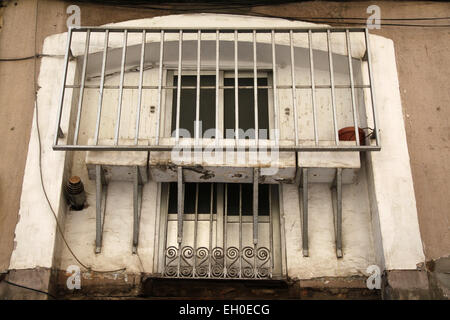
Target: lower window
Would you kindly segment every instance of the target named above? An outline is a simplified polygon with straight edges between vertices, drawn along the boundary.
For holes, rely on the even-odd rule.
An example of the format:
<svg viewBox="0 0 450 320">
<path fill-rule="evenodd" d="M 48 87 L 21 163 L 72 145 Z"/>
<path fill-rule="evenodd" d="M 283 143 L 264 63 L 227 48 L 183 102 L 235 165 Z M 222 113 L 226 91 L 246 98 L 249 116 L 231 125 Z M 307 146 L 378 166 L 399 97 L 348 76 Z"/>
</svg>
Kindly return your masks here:
<svg viewBox="0 0 450 320">
<path fill-rule="evenodd" d="M 177 183 L 167 183 L 162 185 L 160 225 L 159 270 L 164 277 L 191 278 L 209 278 L 272 279 L 282 277 L 282 249 L 278 185 L 260 184 L 258 188 L 258 215 L 253 217 L 253 184 L 223 183 L 184 183 L 184 210 L 182 227 L 181 244 L 178 240 Z"/>
</svg>

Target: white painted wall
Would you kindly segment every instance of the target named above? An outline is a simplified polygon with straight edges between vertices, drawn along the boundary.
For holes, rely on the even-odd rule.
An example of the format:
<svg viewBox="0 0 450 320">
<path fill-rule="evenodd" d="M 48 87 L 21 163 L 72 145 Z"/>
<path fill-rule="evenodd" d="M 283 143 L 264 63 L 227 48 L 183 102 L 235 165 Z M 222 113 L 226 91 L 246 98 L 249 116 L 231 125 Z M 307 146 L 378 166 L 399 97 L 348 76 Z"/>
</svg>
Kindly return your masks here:
<svg viewBox="0 0 450 320">
<path fill-rule="evenodd" d="M 330 191 L 327 184 L 312 184 L 310 191 L 310 257 L 304 258 L 301 253 L 301 233 L 298 195 L 295 185 L 284 185 L 283 198 L 287 251 L 287 267 L 289 276 L 303 279 L 324 276 L 344 276 L 364 274 L 367 266 L 376 263 L 384 263 L 387 269 L 414 269 L 416 264 L 424 260 L 417 220 L 417 216 L 400 102 L 392 41 L 376 36 L 370 36 L 380 126 L 383 136 L 382 152 L 374 152 L 369 155 L 369 163 L 358 171 L 357 183 L 347 185 L 343 187 L 344 199 L 343 229 L 344 259 L 337 259 L 335 255 Z M 102 254 L 94 255 L 95 229 L 95 190 L 93 181 L 88 179 L 84 152 L 75 152 L 70 173 L 81 177 L 85 184 L 89 205 L 85 210 L 77 212 L 68 211 L 65 217 L 65 235 L 73 250 L 84 263 L 96 269 L 114 269 L 126 267 L 128 272 L 153 272 L 153 255 L 156 211 L 159 206 L 158 186 L 154 181 L 145 184 L 140 231 L 139 256 L 131 254 L 132 224 L 132 183 L 114 181 L 109 184 L 107 200 Z M 56 229 L 53 218 L 40 191 L 40 183 L 37 168 L 37 146 L 36 131 L 33 125 L 23 187 L 19 222 L 16 228 L 16 246 L 12 256 L 10 268 L 57 267 L 64 269 L 67 265 L 76 264 L 65 247 L 60 256 L 54 249 Z M 42 59 L 39 83 L 40 126 L 42 135 L 44 179 L 53 207 L 59 212 L 64 213 L 65 205 L 60 206 L 64 167 L 70 153 L 51 151 L 58 100 L 54 92 L 59 92 L 63 59 L 56 57 Z M 212 25 L 223 27 L 266 26 L 267 19 L 226 15 L 213 17 L 203 14 L 188 16 L 171 16 L 125 22 L 115 25 L 128 26 L 172 26 L 175 20 L 178 27 L 194 25 L 199 27 Z M 43 54 L 63 54 L 66 37 L 64 33 L 46 38 Z M 271 19 L 271 26 L 305 27 L 312 24 Z M 73 51 L 74 55 L 81 55 L 84 49 L 84 40 L 75 37 Z M 354 39 L 354 57 L 362 57 L 362 39 Z M 69 121 L 67 112 L 63 116 L 62 129 L 66 134 Z M 336 53 L 344 53 L 343 41 L 336 41 Z M 74 70 L 76 61 L 72 61 L 68 79 L 75 78 Z M 99 44 L 93 51 L 103 50 L 103 39 L 92 39 Z M 139 44 L 140 38 L 130 37 L 128 45 Z M 111 42 L 111 47 L 121 47 L 121 38 Z M 141 127 L 144 132 L 151 126 L 150 121 Z M 52 264 L 56 254 L 62 264 Z M 65 106 L 70 106 L 71 97 L 67 94 Z M 282 124 L 289 128 L 288 119 Z M 300 42 L 295 44 L 304 47 L 305 43 Z M 91 98 L 88 94 L 86 100 L 88 104 Z M 305 132 L 306 139 L 312 138 Z M 82 135 L 79 139 L 88 139 Z M 109 128 L 106 121 L 104 127 Z"/>
</svg>

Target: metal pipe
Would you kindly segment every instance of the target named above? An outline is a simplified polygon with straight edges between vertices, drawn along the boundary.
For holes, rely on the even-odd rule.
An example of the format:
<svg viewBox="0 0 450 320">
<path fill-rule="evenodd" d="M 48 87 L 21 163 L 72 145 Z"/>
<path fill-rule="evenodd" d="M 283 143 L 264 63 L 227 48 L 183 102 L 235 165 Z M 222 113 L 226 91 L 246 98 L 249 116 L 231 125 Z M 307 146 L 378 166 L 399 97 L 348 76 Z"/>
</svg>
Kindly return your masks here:
<svg viewBox="0 0 450 320">
<path fill-rule="evenodd" d="M 197 77 L 196 100 L 195 131 L 195 144 L 198 145 L 199 143 L 200 134 L 199 130 L 200 118 L 200 71 L 201 65 L 200 67 L 201 61 L 201 31 L 198 31 L 197 37 Z"/>
<path fill-rule="evenodd" d="M 293 34 L 293 30 L 290 30 L 290 46 L 291 68 L 291 72 L 292 90 L 292 94 L 294 113 L 294 122 L 295 142 L 295 146 L 298 146 L 299 139 L 298 134 L 298 120 L 297 107 L 297 103 L 295 85 L 295 59 L 294 55 Z"/>
<path fill-rule="evenodd" d="M 133 28 L 115 27 L 109 27 L 88 26 L 84 27 L 75 28 L 73 32 L 83 32 L 88 29 L 92 29 L 92 32 L 103 32 L 108 29 L 112 32 L 122 32 L 126 29 L 130 33 L 141 33 L 144 29 L 148 32 L 160 32 L 162 29 L 168 33 L 177 33 L 181 30 L 187 33 L 195 33 L 200 30 L 204 33 L 213 33 L 218 29 L 215 27 L 204 27 L 200 28 L 196 27 L 164 27 L 164 30 L 160 27 Z M 270 33 L 273 30 L 286 33 L 292 30 L 296 33 L 306 33 L 311 29 L 313 33 L 317 32 L 322 33 L 328 30 L 335 32 L 343 32 L 348 29 L 351 32 L 364 32 L 365 28 L 359 27 L 332 27 L 302 28 L 290 29 L 283 27 L 275 27 L 267 28 L 261 27 L 256 29 L 260 32 Z M 234 33 L 236 30 L 240 33 L 247 33 L 255 29 L 255 27 L 241 27 L 237 30 L 236 27 L 222 27 L 220 32 L 227 33 Z"/>
<path fill-rule="evenodd" d="M 243 248 L 242 243 L 242 184 L 239 184 L 239 278 L 242 278 L 242 246 Z"/>
<path fill-rule="evenodd" d="M 124 32 L 123 46 L 122 55 L 121 67 L 120 76 L 120 84 L 118 105 L 117 112 L 117 120 L 115 134 L 115 145 L 118 145 L 119 136 L 120 128 L 121 113 L 123 97 L 123 93 L 124 71 L 125 65 L 127 46 L 127 38 L 128 32 L 126 29 Z"/>
<path fill-rule="evenodd" d="M 336 182 L 337 204 L 337 213 L 336 230 L 337 228 L 336 243 L 337 257 L 340 258 L 342 257 L 342 168 L 337 168 L 336 178 Z"/>
<path fill-rule="evenodd" d="M 220 33 L 218 29 L 216 32 L 216 71 L 215 69 L 216 75 L 216 92 L 215 109 L 216 107 L 215 114 L 215 123 L 216 131 L 215 135 L 216 143 L 219 144 L 219 134 L 220 136 L 219 129 L 219 60 L 220 50 L 219 52 Z"/>
<path fill-rule="evenodd" d="M 101 165 L 95 165 L 96 175 L 96 249 L 95 253 L 100 253 L 102 244 L 102 233 L 103 229 L 102 216 L 103 188 L 103 174 Z"/>
<path fill-rule="evenodd" d="M 335 91 L 334 74 L 334 70 L 332 54 L 331 39 L 331 35 L 329 30 L 327 30 L 327 40 L 328 52 L 329 64 L 330 78 L 331 92 L 332 104 L 333 116 L 333 120 L 335 135 L 335 141 L 336 145 L 339 145 L 338 128 L 337 120 L 336 107 Z"/>
<path fill-rule="evenodd" d="M 292 89 L 293 87 L 290 85 L 278 85 L 275 87 L 271 85 L 258 85 L 258 89 Z M 139 85 L 124 85 L 123 88 L 124 90 L 129 89 L 139 89 Z M 319 85 L 315 84 L 315 89 L 329 89 L 332 87 L 329 85 Z M 201 85 L 199 89 L 216 89 L 216 85 Z M 311 89 L 311 85 L 297 85 L 293 89 Z M 349 89 L 352 87 L 349 85 L 335 85 L 335 89 Z M 120 89 L 119 85 L 105 85 L 103 89 Z M 252 85 L 239 85 L 237 89 L 252 89 L 255 87 Z M 369 89 L 371 85 L 360 85 L 354 84 L 354 88 Z M 158 86 L 154 85 L 143 85 L 142 88 L 145 89 L 158 89 Z M 98 89 L 101 87 L 97 85 L 87 85 L 85 84 L 84 88 L 93 89 Z M 176 89 L 178 86 L 169 85 L 161 86 L 162 89 Z M 233 85 L 229 86 L 219 86 L 219 89 L 233 89 L 236 87 Z M 181 89 L 196 89 L 198 86 L 181 86 Z M 65 88 L 80 88 L 80 85 L 66 85 Z M 184 68 L 185 71 L 189 69 Z M 203 71 L 209 71 L 208 69 Z"/>
<path fill-rule="evenodd" d="M 99 92 L 99 98 L 98 105 L 96 122 L 96 126 L 94 140 L 95 145 L 98 145 L 99 134 L 101 117 L 102 106 L 103 96 L 105 77 L 105 73 L 107 56 L 108 48 L 109 34 L 109 30 L 106 30 L 105 33 L 104 47 L 103 54 L 102 62 L 101 77 Z"/>
<path fill-rule="evenodd" d="M 183 225 L 184 203 L 184 192 L 183 171 L 181 166 L 177 167 L 177 195 L 178 199 L 177 204 L 178 208 L 177 213 L 177 241 L 180 245 L 181 244 L 183 237 Z"/>
<path fill-rule="evenodd" d="M 272 64 L 273 92 L 274 114 L 275 139 L 275 140 L 278 144 L 279 139 L 279 135 L 278 104 L 277 82 L 276 54 L 275 37 L 275 32 L 276 31 L 272 30 Z"/>
<path fill-rule="evenodd" d="M 257 245 L 258 241 L 258 201 L 259 181 L 259 170 L 258 168 L 254 168 L 253 183 L 253 244 Z"/>
<path fill-rule="evenodd" d="M 259 116 L 258 107 L 258 87 L 257 66 L 257 58 L 256 37 L 256 30 L 253 30 L 253 64 L 254 86 L 254 112 L 255 134 L 255 143 L 256 147 L 258 145 L 259 137 L 259 133 L 258 114 Z"/>
<path fill-rule="evenodd" d="M 198 215 L 198 208 L 199 188 L 199 183 L 196 183 L 196 187 L 195 204 L 195 208 L 194 227 L 194 245 L 193 243 L 194 250 L 193 259 L 194 257 L 193 268 L 193 274 L 194 278 L 196 275 L 197 251 L 197 239 Z"/>
<path fill-rule="evenodd" d="M 374 126 L 375 137 L 377 146 L 380 147 L 380 139 L 378 130 L 377 119 L 377 114 L 375 97 L 375 93 L 373 76 L 371 58 L 370 44 L 369 37 L 369 33 L 367 28 L 366 27 L 364 31 L 365 33 L 365 41 L 367 54 L 368 70 L 369 74 L 370 88 L 372 107 Z"/>
<path fill-rule="evenodd" d="M 133 253 L 136 253 L 137 251 L 139 232 L 140 212 L 141 200 L 142 192 L 141 194 L 142 189 L 140 175 L 138 166 L 135 166 L 135 174 L 133 184 L 133 240 Z"/>
<path fill-rule="evenodd" d="M 273 222 L 272 203 L 272 184 L 269 184 L 268 189 L 269 187 L 269 232 L 270 252 L 269 256 L 270 260 L 270 271 L 269 273 L 271 279 L 272 277 L 274 266 L 274 260 L 273 256 L 274 252 L 273 243 Z"/>
<path fill-rule="evenodd" d="M 181 90 L 182 58 L 182 50 L 183 32 L 181 29 L 179 32 L 179 42 L 178 63 L 177 94 L 176 116 L 176 142 L 178 145 L 179 139 L 179 130 L 180 116 Z"/>
<path fill-rule="evenodd" d="M 309 49 L 310 67 L 311 90 L 312 98 L 313 122 L 315 143 L 317 147 L 318 145 L 318 136 L 317 121 L 316 108 L 315 93 L 315 89 L 314 68 L 313 52 L 312 45 L 312 34 L 310 29 L 308 32 Z"/>
<path fill-rule="evenodd" d="M 162 29 L 160 37 L 160 51 L 159 64 L 158 85 L 158 94 L 157 111 L 156 132 L 156 145 L 159 145 L 160 131 L 161 112 L 162 92 L 163 71 L 163 67 L 164 45 L 164 32 Z"/>
<path fill-rule="evenodd" d="M 138 99 L 138 103 L 136 117 L 136 123 L 135 128 L 136 126 L 135 143 L 137 146 L 139 137 L 140 117 L 141 113 L 142 96 L 143 76 L 143 72 L 145 55 L 146 33 L 145 29 L 142 34 L 142 42 L 141 49 L 140 64 L 139 85 Z"/>
<path fill-rule="evenodd" d="M 354 86 L 353 71 L 352 62 L 351 49 L 351 45 L 349 32 L 350 31 L 346 30 L 346 37 L 347 49 L 348 61 L 350 78 L 351 92 L 352 108 L 355 133 L 356 145 L 359 146 L 360 144 L 359 136 L 359 132 L 357 114 L 355 99 Z"/>
<path fill-rule="evenodd" d="M 239 31 L 235 30 L 234 37 L 234 64 L 235 86 L 235 134 L 236 146 L 238 145 L 239 139 L 239 106 L 238 85 L 238 32 Z"/>
<path fill-rule="evenodd" d="M 79 97 L 77 114 L 76 121 L 74 136 L 74 145 L 77 145 L 80 125 L 82 106 L 84 93 L 84 89 L 86 77 L 87 62 L 89 53 L 90 37 L 90 30 L 88 30 L 86 34 L 85 50 L 84 53 L 82 70 L 81 81 Z"/>
<path fill-rule="evenodd" d="M 263 151 L 275 149 L 280 152 L 298 152 L 305 151 L 309 152 L 338 151 L 348 152 L 361 151 L 380 151 L 382 147 L 376 146 L 345 146 L 341 145 L 337 146 L 292 146 L 272 146 L 267 146 L 258 147 L 240 146 L 242 147 L 233 146 L 227 147 L 227 151 Z M 90 150 L 95 151 L 172 151 L 175 145 L 121 145 L 117 146 L 107 145 L 53 145 L 53 150 L 60 150 L 64 151 L 71 150 L 86 151 Z M 204 147 L 199 146 L 195 150 L 203 151 L 212 149 L 209 145 Z M 189 146 L 193 148 L 195 146 Z"/>
<path fill-rule="evenodd" d="M 210 194 L 210 211 L 209 230 L 209 256 L 208 255 L 209 261 L 208 276 L 211 277 L 212 273 L 212 259 L 211 261 L 212 255 L 212 249 L 213 225 L 213 216 L 214 212 L 213 208 L 214 202 L 214 185 L 215 184 L 211 183 Z"/>
<path fill-rule="evenodd" d="M 302 218 L 302 242 L 303 256 L 307 257 L 309 256 L 308 233 L 308 168 L 303 168 L 302 171 L 302 177 L 303 182 L 302 184 L 303 197 L 302 205 L 303 203 Z"/>
<path fill-rule="evenodd" d="M 65 53 L 64 62 L 64 67 L 62 85 L 60 93 L 59 106 L 57 116 L 57 123 L 55 131 L 54 141 L 53 145 L 56 146 L 58 145 L 59 132 L 61 131 L 60 125 L 61 123 L 62 111 L 64 104 L 64 99 L 68 67 L 69 55 L 71 44 L 73 28 L 69 28 L 68 32 L 66 49 Z"/>
<path fill-rule="evenodd" d="M 227 275 L 227 234 L 228 214 L 227 215 L 228 208 L 228 185 L 229 184 L 225 183 L 225 190 L 224 209 L 224 226 L 223 230 L 224 236 L 223 234 L 224 244 L 223 252 L 224 260 L 224 274 L 223 272 L 224 279 Z"/>
<path fill-rule="evenodd" d="M 253 234 L 254 256 L 254 277 L 257 278 L 258 274 L 257 258 L 258 238 L 258 215 L 259 185 L 259 168 L 254 168 L 253 181 Z"/>
</svg>

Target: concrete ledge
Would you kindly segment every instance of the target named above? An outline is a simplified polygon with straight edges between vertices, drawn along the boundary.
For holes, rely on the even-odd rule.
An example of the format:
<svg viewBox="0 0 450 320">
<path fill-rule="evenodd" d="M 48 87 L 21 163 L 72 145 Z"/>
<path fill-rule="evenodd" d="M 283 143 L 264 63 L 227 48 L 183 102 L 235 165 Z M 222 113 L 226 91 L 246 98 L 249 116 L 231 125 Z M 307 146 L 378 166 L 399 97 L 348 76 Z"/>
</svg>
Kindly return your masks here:
<svg viewBox="0 0 450 320">
<path fill-rule="evenodd" d="M 106 180 L 129 181 L 133 181 L 134 177 L 134 168 L 138 165 L 141 178 L 143 182 L 148 182 L 148 173 L 147 169 L 148 155 L 148 151 L 125 151 L 127 152 L 119 151 L 86 151 L 86 164 L 90 180 L 91 179 L 95 179 L 95 165 L 102 165 Z M 113 140 L 101 140 L 98 144 L 105 145 L 113 145 Z M 134 143 L 134 140 L 123 140 L 122 138 L 121 143 L 128 144 Z M 144 141 L 139 141 L 140 146 L 147 143 Z M 89 140 L 89 144 L 92 145 L 93 141 Z"/>
</svg>

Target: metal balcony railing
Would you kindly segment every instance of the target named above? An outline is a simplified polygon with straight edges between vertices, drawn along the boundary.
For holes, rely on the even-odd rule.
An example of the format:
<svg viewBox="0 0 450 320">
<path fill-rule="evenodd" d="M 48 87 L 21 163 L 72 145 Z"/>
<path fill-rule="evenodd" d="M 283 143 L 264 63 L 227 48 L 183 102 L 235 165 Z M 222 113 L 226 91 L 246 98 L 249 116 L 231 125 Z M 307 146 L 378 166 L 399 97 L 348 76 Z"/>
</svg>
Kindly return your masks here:
<svg viewBox="0 0 450 320">
<path fill-rule="evenodd" d="M 240 106 L 238 97 L 242 89 L 253 89 L 254 130 L 259 133 L 258 112 L 258 89 L 269 89 L 270 104 L 273 108 L 273 128 L 277 132 L 283 129 L 280 119 L 287 105 L 292 114 L 289 118 L 292 124 L 291 136 L 283 140 L 278 134 L 272 135 L 264 145 L 266 149 L 276 148 L 280 151 L 378 151 L 381 147 L 379 139 L 368 30 L 361 28 L 296 28 L 292 29 L 270 28 L 201 28 L 121 28 L 83 27 L 69 30 L 65 56 L 62 88 L 59 103 L 53 150 L 149 151 L 171 151 L 180 141 L 180 120 L 181 90 L 190 89 L 196 91 L 194 137 L 190 141 L 195 148 L 205 149 L 204 139 L 200 137 L 200 115 L 201 89 L 215 90 L 215 124 L 218 129 L 222 120 L 219 116 L 220 94 L 224 90 L 234 90 L 235 130 L 239 128 L 240 121 L 238 110 L 247 106 Z M 122 114 L 124 110 L 124 94 L 128 89 L 137 92 L 137 102 L 126 102 L 134 104 L 134 136 L 129 139 L 135 143 L 123 143 L 120 135 Z M 349 110 L 345 116 L 353 122 L 346 125 L 354 127 L 354 143 L 342 143 L 339 138 L 339 119 L 342 113 L 338 111 L 337 90 L 348 90 L 350 98 L 344 103 Z M 176 100 L 173 104 L 176 118 L 173 137 L 168 137 L 161 132 L 161 125 L 165 120 L 161 115 L 164 108 L 164 91 L 177 90 Z M 119 77 L 119 84 L 106 84 L 108 51 L 112 51 L 109 42 L 112 35 L 122 37 L 122 47 L 115 47 L 116 53 L 121 51 L 120 64 L 114 71 Z M 68 83 L 68 67 L 73 55 L 72 49 L 74 34 L 85 34 L 84 54 L 79 53 L 79 73 L 72 83 Z M 156 96 L 154 114 L 157 120 L 147 129 L 150 133 L 144 136 L 141 132 L 143 97 L 146 91 Z M 166 83 L 164 73 L 168 68 L 181 75 L 188 70 L 197 77 L 196 86 L 182 87 L 179 75 L 176 84 Z M 113 129 L 110 139 L 112 143 L 104 144 L 99 134 L 105 109 L 115 109 Z M 227 147 L 236 150 L 259 150 L 263 146 L 257 133 L 249 144 L 236 134 Z M 85 108 L 96 108 L 95 125 L 91 126 L 92 135 L 80 143 L 80 131 L 86 118 L 83 114 Z M 141 35 L 140 44 L 133 43 L 139 53 L 138 65 L 127 65 L 127 53 L 130 47 L 129 38 Z M 149 62 L 157 71 L 157 83 L 150 85 L 145 84 L 143 80 Z M 329 81 L 325 84 L 316 82 L 317 61 L 328 70 Z M 64 111 L 71 114 L 67 139 L 62 139 L 61 121 Z M 219 73 L 224 70 L 234 73 L 234 85 L 221 85 Z M 104 90 L 116 91 L 118 104 L 104 106 Z M 253 74 L 253 86 L 238 85 L 239 74 L 244 71 Z M 270 72 L 273 80 L 265 86 L 258 85 L 258 73 L 262 70 Z M 215 74 L 215 85 L 201 85 L 200 78 L 204 71 Z M 138 82 L 133 84 L 124 83 L 124 75 L 131 70 L 139 73 Z M 306 73 L 299 73 L 299 64 L 309 67 L 309 84 L 299 83 L 298 79 Z M 98 95 L 96 103 L 88 105 L 84 100 L 88 89 L 95 89 Z M 355 60 L 361 67 L 366 83 L 357 83 L 354 70 Z M 298 123 L 305 111 L 312 115 L 311 127 L 306 128 Z M 348 84 L 335 83 L 336 68 L 343 74 L 348 74 Z M 329 107 L 328 124 L 319 126 L 320 111 Z M 360 127 L 371 127 L 372 136 L 361 141 L 359 131 Z M 364 55 L 352 56 L 353 34 L 358 34 L 357 46 Z M 330 128 L 332 135 L 326 144 L 320 136 L 320 130 L 325 127 Z M 183 60 L 184 43 L 190 42 L 186 53 L 192 55 L 195 47 L 196 60 Z M 279 72 L 290 72 L 290 84 L 279 83 Z M 87 78 L 92 69 L 96 72 L 99 83 L 90 84 Z M 328 100 L 320 102 L 317 97 L 318 91 L 328 90 Z M 221 62 L 221 51 L 225 50 L 232 59 L 226 65 Z M 212 140 L 219 147 L 225 141 L 219 133 Z M 290 101 L 281 103 L 281 91 L 290 93 Z M 332 36 L 343 37 L 335 50 L 332 45 Z M 64 101 L 68 90 L 74 92 L 70 106 Z M 302 131 L 311 129 L 314 135 L 309 139 L 302 138 Z M 160 48 L 151 47 L 153 58 L 145 58 L 150 43 Z M 357 90 L 363 93 L 364 104 L 358 103 Z M 177 63 L 165 61 L 167 55 L 176 56 Z M 91 41 L 95 34 L 96 40 L 103 39 L 103 50 L 99 45 L 100 41 Z M 209 55 L 207 63 L 201 60 L 204 53 Z M 258 61 L 258 55 L 264 54 L 265 62 Z M 299 57 L 297 48 L 302 48 L 303 54 Z M 316 44 L 313 37 L 320 37 Z M 301 42 L 300 46 L 293 45 L 297 42 Z M 364 43 L 364 49 L 359 48 Z"/>
</svg>

